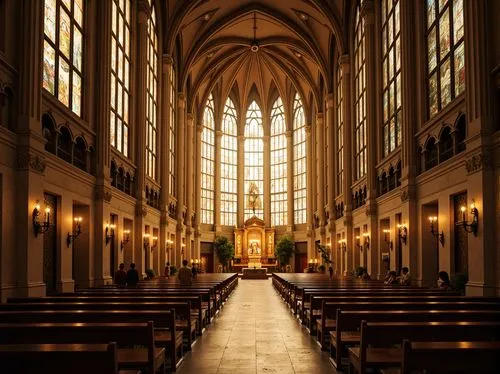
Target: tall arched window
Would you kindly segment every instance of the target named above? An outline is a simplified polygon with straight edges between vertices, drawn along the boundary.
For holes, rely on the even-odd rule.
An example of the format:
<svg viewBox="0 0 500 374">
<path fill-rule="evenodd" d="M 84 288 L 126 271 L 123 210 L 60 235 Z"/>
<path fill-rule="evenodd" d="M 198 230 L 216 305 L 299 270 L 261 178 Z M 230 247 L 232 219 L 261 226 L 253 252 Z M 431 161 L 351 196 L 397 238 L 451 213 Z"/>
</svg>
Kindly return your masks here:
<svg viewBox="0 0 500 374">
<path fill-rule="evenodd" d="M 465 90 L 465 66 L 464 43 L 464 21 L 463 0 L 427 0 L 427 52 L 429 116 L 431 117 L 444 107 Z"/>
<path fill-rule="evenodd" d="M 201 214 L 201 223 L 206 224 L 214 224 L 214 197 L 215 185 L 214 181 L 215 159 L 215 139 L 214 135 L 215 129 L 214 102 L 211 93 L 204 111 L 203 129 L 201 137 Z"/>
<path fill-rule="evenodd" d="M 393 151 L 401 144 L 401 56 L 400 33 L 400 15 L 399 0 L 384 0 L 382 3 L 382 47 L 383 61 L 382 65 L 383 91 L 383 155 L 386 156 Z"/>
<path fill-rule="evenodd" d="M 83 52 L 84 6 L 84 0 L 44 0 L 44 26 L 43 87 L 77 115 L 81 115 Z"/>
<path fill-rule="evenodd" d="M 306 172 L 307 168 L 306 151 L 306 137 L 305 116 L 302 102 L 298 93 L 296 93 L 293 104 L 293 150 L 294 166 L 293 170 L 294 198 L 294 224 L 301 224 L 306 223 L 306 197 L 307 193 Z"/>
<path fill-rule="evenodd" d="M 169 194 L 175 197 L 176 187 L 175 159 L 176 149 L 176 83 L 176 73 L 172 63 L 170 71 L 170 84 L 169 107 L 169 111 L 170 115 L 169 122 Z"/>
<path fill-rule="evenodd" d="M 156 170 L 157 152 L 157 101 L 158 79 L 158 38 L 156 26 L 156 20 L 155 7 L 153 6 L 147 25 L 148 33 L 147 53 L 146 86 L 146 172 L 147 176 L 155 180 L 157 176 Z"/>
<path fill-rule="evenodd" d="M 354 56 L 354 73 L 355 127 L 354 139 L 355 145 L 355 162 L 356 180 L 362 178 L 366 173 L 367 168 L 366 137 L 366 63 L 364 22 L 360 14 L 360 8 L 358 3 L 356 12 L 355 25 Z"/>
<path fill-rule="evenodd" d="M 343 102 L 342 79 L 342 70 L 339 63 L 337 69 L 337 129 L 336 133 L 337 139 L 337 176 L 336 180 L 337 186 L 337 194 L 339 195 L 343 193 L 344 175 L 344 154 L 343 150 L 344 146 L 344 127 Z"/>
<path fill-rule="evenodd" d="M 245 139 L 244 148 L 244 194 L 245 208 L 244 212 L 245 220 L 255 215 L 263 220 L 263 218 L 264 168 L 263 136 L 264 134 L 261 110 L 256 102 L 252 101 L 247 111 L 246 118 L 246 122 L 244 132 Z"/>
<path fill-rule="evenodd" d="M 221 151 L 221 224 L 232 226 L 236 225 L 237 219 L 237 132 L 237 118 L 235 106 L 230 98 L 228 98 L 225 105 L 222 126 Z"/>
<path fill-rule="evenodd" d="M 111 89 L 110 140 L 112 146 L 126 157 L 129 155 L 129 146 L 128 142 L 129 132 L 129 109 L 130 87 L 130 33 L 131 35 L 130 22 L 131 18 L 130 11 L 130 0 L 123 1 L 113 0 L 112 5 L 112 25 L 111 48 Z"/>
<path fill-rule="evenodd" d="M 271 114 L 270 141 L 270 153 L 271 151 L 270 164 L 271 188 L 270 192 L 271 196 L 271 226 L 287 225 L 287 219 L 287 153 L 286 124 L 285 122 L 284 107 L 280 96 L 275 102 L 272 109 Z"/>
</svg>

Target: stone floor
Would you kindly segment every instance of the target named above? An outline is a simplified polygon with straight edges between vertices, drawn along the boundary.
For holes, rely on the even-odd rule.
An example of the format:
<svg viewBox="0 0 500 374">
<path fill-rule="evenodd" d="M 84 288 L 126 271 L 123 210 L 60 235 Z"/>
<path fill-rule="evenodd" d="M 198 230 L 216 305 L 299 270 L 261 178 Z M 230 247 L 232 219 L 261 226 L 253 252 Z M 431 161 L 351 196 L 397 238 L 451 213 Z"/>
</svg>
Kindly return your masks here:
<svg viewBox="0 0 500 374">
<path fill-rule="evenodd" d="M 240 280 L 238 286 L 215 320 L 194 345 L 192 351 L 186 354 L 178 373 L 182 374 L 193 373 L 207 374 L 224 373 L 238 374 L 257 373 L 300 373 L 329 374 L 336 373 L 328 358 L 328 354 L 322 351 L 315 341 L 292 315 L 273 288 L 270 280 Z"/>
</svg>

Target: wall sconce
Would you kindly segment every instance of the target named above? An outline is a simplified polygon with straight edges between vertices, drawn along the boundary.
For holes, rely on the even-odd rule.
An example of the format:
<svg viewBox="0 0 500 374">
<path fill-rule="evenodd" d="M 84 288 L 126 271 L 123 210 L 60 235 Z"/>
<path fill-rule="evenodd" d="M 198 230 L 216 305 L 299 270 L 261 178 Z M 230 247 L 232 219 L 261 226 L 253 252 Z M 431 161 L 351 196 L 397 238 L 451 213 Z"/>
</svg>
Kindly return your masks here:
<svg viewBox="0 0 500 374">
<path fill-rule="evenodd" d="M 471 222 L 472 223 L 468 223 L 466 219 L 466 207 L 464 206 L 461 207 L 462 219 L 461 221 L 457 222 L 456 223 L 457 226 L 462 226 L 466 232 L 471 233 L 475 236 L 477 235 L 478 225 L 478 211 L 476 207 L 475 206 L 475 202 L 473 198 L 471 205 L 470 203 L 470 214 L 472 214 L 473 218 Z"/>
<path fill-rule="evenodd" d="M 50 207 L 46 207 L 45 210 L 45 215 L 43 221 L 40 220 L 41 216 L 40 207 L 38 200 L 37 200 L 34 208 L 32 214 L 32 220 L 34 231 L 35 237 L 39 236 L 38 235 L 38 234 L 47 232 L 51 225 L 50 224 Z"/>
<path fill-rule="evenodd" d="M 153 243 L 151 247 L 151 251 L 152 251 L 156 249 L 158 245 L 158 236 L 154 236 L 152 237 Z"/>
<path fill-rule="evenodd" d="M 393 248 L 393 244 L 391 240 L 390 241 L 390 236 L 391 230 L 389 229 L 384 229 L 383 231 L 384 235 L 384 239 L 387 244 L 389 249 L 392 250 Z"/>
<path fill-rule="evenodd" d="M 148 250 L 150 248 L 150 244 L 149 237 L 150 239 L 150 234 L 144 234 L 143 239 L 143 246 L 144 250 Z"/>
<path fill-rule="evenodd" d="M 72 244 L 76 238 L 78 238 L 82 231 L 81 227 L 82 217 L 75 217 L 74 219 L 76 231 L 72 234 L 68 233 L 67 236 L 67 247 L 69 248 Z"/>
<path fill-rule="evenodd" d="M 126 229 L 128 230 L 123 230 L 123 239 L 121 243 L 121 249 L 122 251 L 124 247 L 130 240 L 130 230 Z"/>
<path fill-rule="evenodd" d="M 370 241 L 369 233 L 366 233 L 366 232 L 362 234 L 364 238 L 364 244 L 363 244 L 366 249 L 369 249 Z"/>
<path fill-rule="evenodd" d="M 361 244 L 361 240 L 360 242 L 361 236 L 360 237 L 359 235 L 355 237 L 356 241 L 356 247 L 361 251 L 363 250 L 363 246 Z"/>
<path fill-rule="evenodd" d="M 338 242 L 340 246 L 340 249 L 344 250 L 344 252 L 346 251 L 347 247 L 346 243 L 346 239 L 340 239 Z"/>
<path fill-rule="evenodd" d="M 185 242 L 184 244 L 183 242 L 181 245 L 181 260 L 185 259 L 184 258 L 184 249 L 186 246 Z"/>
<path fill-rule="evenodd" d="M 404 224 L 397 224 L 397 228 L 399 229 L 398 235 L 401 241 L 405 244 L 407 243 L 407 229 L 406 224 L 402 223 Z"/>
<path fill-rule="evenodd" d="M 437 216 L 430 216 L 428 217 L 430 224 L 431 230 L 431 234 L 435 237 L 437 238 L 441 245 L 442 246 L 444 246 L 444 234 L 443 230 L 441 233 L 436 232 L 434 224 L 437 223 Z"/>
<path fill-rule="evenodd" d="M 105 241 L 106 245 L 113 239 L 115 235 L 114 232 L 116 225 L 114 224 L 110 224 L 112 225 L 107 224 L 106 226 L 105 233 Z"/>
</svg>

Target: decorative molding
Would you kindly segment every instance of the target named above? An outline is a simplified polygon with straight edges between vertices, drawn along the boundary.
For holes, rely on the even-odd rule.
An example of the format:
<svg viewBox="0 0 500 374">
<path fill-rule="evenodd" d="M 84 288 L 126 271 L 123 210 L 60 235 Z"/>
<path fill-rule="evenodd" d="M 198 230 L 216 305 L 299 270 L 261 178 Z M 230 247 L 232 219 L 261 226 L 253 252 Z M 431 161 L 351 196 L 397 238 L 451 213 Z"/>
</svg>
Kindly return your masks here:
<svg viewBox="0 0 500 374">
<path fill-rule="evenodd" d="M 106 187 L 101 185 L 102 186 L 96 186 L 95 192 L 94 195 L 96 200 L 104 200 L 104 201 L 109 203 L 112 199 L 112 193 L 110 189 Z"/>
<path fill-rule="evenodd" d="M 46 168 L 46 164 L 44 159 L 37 155 L 30 154 L 24 151 L 19 151 L 17 157 L 17 168 L 20 170 L 31 170 L 39 174 L 43 174 Z"/>
<path fill-rule="evenodd" d="M 401 191 L 400 196 L 401 202 L 405 202 L 409 200 L 410 198 L 410 194 L 408 189 L 406 188 L 402 190 Z"/>
<path fill-rule="evenodd" d="M 365 208 L 365 214 L 367 217 L 372 216 L 376 216 L 377 214 L 377 206 L 374 204 L 367 204 Z"/>
<path fill-rule="evenodd" d="M 137 203 L 135 211 L 136 217 L 140 217 L 141 215 L 144 219 L 147 215 L 147 208 L 141 203 Z"/>
<path fill-rule="evenodd" d="M 467 171 L 467 175 L 471 175 L 483 169 L 491 169 L 493 165 L 493 161 L 492 157 L 490 153 L 478 153 L 466 160 L 465 165 Z"/>
</svg>

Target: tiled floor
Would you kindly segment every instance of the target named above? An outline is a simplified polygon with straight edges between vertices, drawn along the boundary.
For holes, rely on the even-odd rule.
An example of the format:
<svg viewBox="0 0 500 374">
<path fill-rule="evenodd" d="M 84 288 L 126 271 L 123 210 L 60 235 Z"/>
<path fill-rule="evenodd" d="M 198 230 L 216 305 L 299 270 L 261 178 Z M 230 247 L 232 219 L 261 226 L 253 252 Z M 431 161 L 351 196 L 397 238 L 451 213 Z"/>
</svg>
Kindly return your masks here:
<svg viewBox="0 0 500 374">
<path fill-rule="evenodd" d="M 329 362 L 327 353 L 322 351 L 315 341 L 292 315 L 273 288 L 270 280 L 240 280 L 238 286 L 215 320 L 194 345 L 192 351 L 187 354 L 178 372 L 182 374 L 193 373 L 207 374 L 222 373 L 241 374 L 254 373 L 292 373 L 331 374 L 336 372 Z"/>
</svg>

